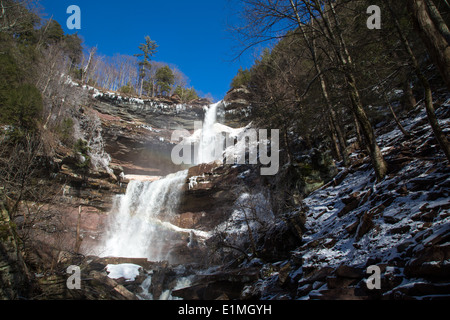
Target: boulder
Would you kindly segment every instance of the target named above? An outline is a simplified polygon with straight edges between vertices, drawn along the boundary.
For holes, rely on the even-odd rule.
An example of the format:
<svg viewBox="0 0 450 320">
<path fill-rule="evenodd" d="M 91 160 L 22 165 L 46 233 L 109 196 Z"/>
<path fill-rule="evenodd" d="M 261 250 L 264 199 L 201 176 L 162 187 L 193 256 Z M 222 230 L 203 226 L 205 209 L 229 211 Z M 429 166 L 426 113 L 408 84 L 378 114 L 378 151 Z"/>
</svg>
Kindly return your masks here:
<svg viewBox="0 0 450 320">
<path fill-rule="evenodd" d="M 279 261 L 288 257 L 289 257 L 290 252 L 301 245 L 302 238 L 301 233 L 301 226 L 281 220 L 272 225 L 258 244 L 258 256 L 267 261 Z"/>
<path fill-rule="evenodd" d="M 28 298 L 32 291 L 32 287 L 30 283 L 30 276 L 27 265 L 25 264 L 23 256 L 19 247 L 19 239 L 16 238 L 16 234 L 12 227 L 8 211 L 4 208 L 3 203 L 0 202 L 0 284 L 0 300 L 13 300 L 21 298 Z"/>
<path fill-rule="evenodd" d="M 407 262 L 405 269 L 405 274 L 409 277 L 421 277 L 444 278 L 448 279 L 450 274 L 450 265 L 447 260 L 450 259 L 450 245 L 447 241 L 447 243 L 433 245 L 424 247 L 414 252 L 414 258 Z"/>
<path fill-rule="evenodd" d="M 418 281 L 399 286 L 388 292 L 383 296 L 383 299 L 390 300 L 448 300 L 450 289 L 450 283 L 433 283 Z"/>
<path fill-rule="evenodd" d="M 342 199 L 342 201 L 345 205 L 345 207 L 338 213 L 338 217 L 342 217 L 349 213 L 349 212 L 354 210 L 358 207 L 361 200 L 361 198 L 360 194 L 356 193 L 355 193 L 347 197 Z"/>
<path fill-rule="evenodd" d="M 174 218 L 175 223 L 177 220 L 183 225 L 190 225 L 201 226 L 202 230 L 207 231 L 211 230 L 227 219 L 232 210 L 230 210 L 232 204 L 236 201 L 237 197 L 236 191 L 234 187 L 239 183 L 238 177 L 242 170 L 238 168 L 230 166 L 223 166 L 217 162 L 201 165 L 190 168 L 186 182 L 183 188 L 183 193 L 180 200 L 179 209 L 180 216 Z"/>
<path fill-rule="evenodd" d="M 352 279 L 360 279 L 364 277 L 365 275 L 365 270 L 362 268 L 349 266 L 344 264 L 343 264 L 337 268 L 335 274 L 339 277 L 347 278 Z"/>
</svg>

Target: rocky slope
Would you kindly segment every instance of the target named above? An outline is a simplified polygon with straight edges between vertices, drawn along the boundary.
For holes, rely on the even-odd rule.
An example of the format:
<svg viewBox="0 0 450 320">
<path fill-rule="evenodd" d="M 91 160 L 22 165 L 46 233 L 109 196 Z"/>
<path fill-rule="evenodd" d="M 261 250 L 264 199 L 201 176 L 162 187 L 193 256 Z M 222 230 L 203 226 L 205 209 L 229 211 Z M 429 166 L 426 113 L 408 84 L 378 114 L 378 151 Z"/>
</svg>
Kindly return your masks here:
<svg viewBox="0 0 450 320">
<path fill-rule="evenodd" d="M 305 231 L 301 242 L 285 259 L 269 264 L 259 261 L 251 261 L 251 268 L 257 262 L 261 269 L 260 278 L 242 291 L 241 299 L 315 299 L 319 300 L 342 299 L 448 299 L 450 292 L 450 233 L 449 164 L 440 152 L 426 118 L 425 110 L 410 114 L 405 121 L 405 127 L 412 136 L 406 137 L 391 123 L 378 130 L 380 143 L 390 167 L 390 173 L 381 183 L 377 183 L 368 158 L 353 153 L 353 166 L 343 170 L 329 183 L 307 197 L 298 212 L 292 212 L 290 216 L 305 215 Z M 381 273 L 381 290 L 369 290 L 365 282 L 371 274 L 367 274 L 368 267 L 373 265 L 380 266 Z M 447 133 L 450 129 L 448 99 L 437 112 Z"/>
</svg>

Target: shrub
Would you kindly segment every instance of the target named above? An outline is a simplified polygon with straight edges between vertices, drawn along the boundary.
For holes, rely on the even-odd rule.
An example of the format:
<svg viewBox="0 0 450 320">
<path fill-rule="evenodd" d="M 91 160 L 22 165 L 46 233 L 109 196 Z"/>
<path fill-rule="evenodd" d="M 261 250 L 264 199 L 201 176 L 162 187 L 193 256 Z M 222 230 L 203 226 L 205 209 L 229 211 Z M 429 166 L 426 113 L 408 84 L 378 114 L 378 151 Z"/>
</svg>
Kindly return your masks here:
<svg viewBox="0 0 450 320">
<path fill-rule="evenodd" d="M 89 169 L 91 163 L 89 153 L 90 149 L 88 145 L 87 141 L 86 141 L 82 139 L 78 139 L 75 143 L 73 147 L 73 151 L 75 156 L 77 160 L 76 165 L 77 169 L 82 173 L 86 173 L 90 170 Z"/>
<path fill-rule="evenodd" d="M 131 83 L 126 84 L 128 85 L 122 86 L 119 90 L 119 92 L 123 94 L 136 94 L 135 88 L 131 85 Z"/>
</svg>

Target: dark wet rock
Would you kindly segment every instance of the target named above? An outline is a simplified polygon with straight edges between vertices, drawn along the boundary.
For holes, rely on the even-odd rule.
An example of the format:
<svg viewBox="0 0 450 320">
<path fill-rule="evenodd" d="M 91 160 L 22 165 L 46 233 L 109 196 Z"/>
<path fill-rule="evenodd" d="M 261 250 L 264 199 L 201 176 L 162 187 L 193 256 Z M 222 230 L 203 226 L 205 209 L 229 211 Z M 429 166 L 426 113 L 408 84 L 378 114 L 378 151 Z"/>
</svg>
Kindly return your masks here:
<svg viewBox="0 0 450 320">
<path fill-rule="evenodd" d="M 31 281 L 31 275 L 26 264 L 22 253 L 19 248 L 19 240 L 14 232 L 13 225 L 10 220 L 9 214 L 2 203 L 0 201 L 0 300 L 8 300 L 27 299 L 32 294 L 33 288 Z"/>
<path fill-rule="evenodd" d="M 195 100 L 188 104 L 180 104 L 172 99 L 166 98 L 139 99 L 106 94 L 101 94 L 90 100 L 91 104 L 102 124 L 102 135 L 105 142 L 105 151 L 111 156 L 113 163 L 121 166 L 125 174 L 134 174 L 156 176 L 164 176 L 183 169 L 185 167 L 174 165 L 171 160 L 171 152 L 176 142 L 171 141 L 173 130 L 182 129 L 193 131 L 195 127 L 195 121 L 202 121 L 205 112 L 204 107 L 211 103 L 205 99 Z"/>
<path fill-rule="evenodd" d="M 251 269 L 244 269 L 220 271 L 199 275 L 195 279 L 191 287 L 173 291 L 172 295 L 188 300 L 215 300 L 220 298 L 224 294 L 230 299 L 239 299 L 242 290 L 247 283 L 253 282 L 259 279 L 259 268 L 253 268 Z"/>
<path fill-rule="evenodd" d="M 289 223 L 285 221 L 281 220 L 269 228 L 261 242 L 262 242 L 258 250 L 258 256 L 267 261 L 278 261 L 287 258 L 292 250 L 298 247 L 302 241 L 301 233 L 298 232 L 302 229 L 301 222 L 297 224 Z"/>
<path fill-rule="evenodd" d="M 448 300 L 448 294 L 450 291 L 450 283 L 427 283 L 418 281 L 418 282 L 409 284 L 397 287 L 391 291 L 383 295 L 383 299 L 396 300 Z"/>
</svg>

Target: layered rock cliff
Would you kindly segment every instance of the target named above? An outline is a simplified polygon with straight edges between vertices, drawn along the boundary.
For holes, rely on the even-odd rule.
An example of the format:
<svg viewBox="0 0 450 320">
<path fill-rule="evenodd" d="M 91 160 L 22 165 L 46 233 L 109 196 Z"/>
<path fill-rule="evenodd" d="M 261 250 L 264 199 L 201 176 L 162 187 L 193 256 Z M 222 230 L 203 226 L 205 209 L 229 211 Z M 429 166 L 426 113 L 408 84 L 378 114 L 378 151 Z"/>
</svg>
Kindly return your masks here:
<svg viewBox="0 0 450 320">
<path fill-rule="evenodd" d="M 156 176 L 163 176 L 177 171 L 184 168 L 173 165 L 170 156 L 174 145 L 171 140 L 173 130 L 182 129 L 193 131 L 195 121 L 203 121 L 205 112 L 204 108 L 209 105 L 209 101 L 201 99 L 194 101 L 189 105 L 181 104 L 169 99 L 143 100 L 135 98 L 123 97 L 117 95 L 96 92 L 91 101 L 91 106 L 97 113 L 102 123 L 103 131 L 103 137 L 105 141 L 105 150 L 112 158 L 112 162 L 123 167 L 125 174 L 134 174 Z"/>
<path fill-rule="evenodd" d="M 249 118 L 250 94 L 249 90 L 244 87 L 234 88 L 229 91 L 224 98 L 225 106 L 225 116 L 224 123 L 229 126 L 235 128 L 243 127 L 247 125 L 251 121 Z"/>
</svg>

